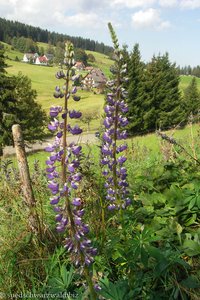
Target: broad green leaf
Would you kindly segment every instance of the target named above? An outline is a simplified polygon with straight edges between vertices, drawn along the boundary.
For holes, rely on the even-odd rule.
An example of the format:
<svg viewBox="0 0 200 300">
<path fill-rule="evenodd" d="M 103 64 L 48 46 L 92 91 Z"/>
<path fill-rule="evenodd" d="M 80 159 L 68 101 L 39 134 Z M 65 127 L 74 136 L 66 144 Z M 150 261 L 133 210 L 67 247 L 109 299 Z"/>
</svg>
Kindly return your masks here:
<svg viewBox="0 0 200 300">
<path fill-rule="evenodd" d="M 183 229 L 183 227 L 178 223 L 177 222 L 176 228 L 177 234 L 180 235 L 182 233 Z"/>
<path fill-rule="evenodd" d="M 196 200 L 197 205 L 200 210 L 200 196 L 198 196 Z"/>
<path fill-rule="evenodd" d="M 183 280 L 182 280 L 180 284 L 185 287 L 188 288 L 193 289 L 200 288 L 200 282 L 193 276 L 189 276 L 187 279 Z"/>
<path fill-rule="evenodd" d="M 199 255 L 200 253 L 200 245 L 197 241 L 191 240 L 185 240 L 183 243 L 183 248 L 186 254 L 190 256 L 192 256 Z"/>
<path fill-rule="evenodd" d="M 184 225 L 187 226 L 188 226 L 192 225 L 196 223 L 197 214 L 196 213 L 194 214 L 189 218 L 185 221 Z"/>
<path fill-rule="evenodd" d="M 196 197 L 193 197 L 190 201 L 188 208 L 190 210 L 195 206 L 196 202 Z"/>
</svg>

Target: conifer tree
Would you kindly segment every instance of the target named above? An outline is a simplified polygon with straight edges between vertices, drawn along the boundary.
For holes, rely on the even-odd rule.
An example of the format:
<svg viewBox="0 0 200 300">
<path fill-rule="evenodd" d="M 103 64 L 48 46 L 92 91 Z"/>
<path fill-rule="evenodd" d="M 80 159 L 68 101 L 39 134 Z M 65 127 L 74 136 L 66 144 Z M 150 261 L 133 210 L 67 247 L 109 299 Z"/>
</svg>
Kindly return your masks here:
<svg viewBox="0 0 200 300">
<path fill-rule="evenodd" d="M 5 69 L 7 66 L 5 62 L 5 55 L 4 55 L 5 53 L 3 45 L 0 43 L 0 75 L 4 73 L 6 73 Z"/>
<path fill-rule="evenodd" d="M 153 56 L 152 60 L 147 66 L 145 73 L 145 84 L 143 105 L 143 109 L 144 113 L 143 116 L 144 128 L 144 132 L 153 131 L 159 128 L 163 129 L 167 129 L 179 124 L 185 121 L 186 116 L 185 112 L 183 108 L 183 103 L 180 92 L 179 87 L 179 77 L 177 73 L 176 65 L 170 62 L 169 58 L 167 53 L 162 56 L 161 55 Z"/>
<path fill-rule="evenodd" d="M 199 114 L 200 108 L 200 94 L 198 90 L 196 78 L 194 76 L 186 89 L 185 88 L 184 95 L 184 102 L 187 114 L 188 117 L 191 113 L 193 116 L 197 116 Z"/>
<path fill-rule="evenodd" d="M 141 60 L 141 56 L 139 48 L 139 44 L 135 44 L 135 45 L 131 54 L 130 53 L 130 58 L 128 62 L 128 75 L 129 79 L 128 86 L 128 101 L 129 111 L 127 115 L 129 120 L 129 122 L 128 131 L 133 135 L 138 133 L 142 131 L 143 125 L 143 108 L 142 104 L 143 100 L 144 78 L 144 69 L 145 65 L 144 64 Z"/>
</svg>

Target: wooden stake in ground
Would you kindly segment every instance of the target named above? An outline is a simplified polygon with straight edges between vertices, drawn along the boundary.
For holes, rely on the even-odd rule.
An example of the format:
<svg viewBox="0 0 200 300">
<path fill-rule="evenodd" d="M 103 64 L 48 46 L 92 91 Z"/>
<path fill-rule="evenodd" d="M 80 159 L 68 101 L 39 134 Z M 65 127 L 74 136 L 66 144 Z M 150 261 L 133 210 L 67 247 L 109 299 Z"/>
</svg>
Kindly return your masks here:
<svg viewBox="0 0 200 300">
<path fill-rule="evenodd" d="M 36 234 L 41 234 L 39 218 L 37 213 L 36 210 L 36 201 L 34 197 L 33 191 L 30 178 L 30 174 L 26 155 L 23 137 L 22 132 L 20 125 L 17 124 L 12 126 L 12 131 L 14 142 L 16 153 L 17 160 L 19 169 L 22 188 L 23 193 L 25 202 L 29 211 L 28 222 L 31 231 Z"/>
</svg>

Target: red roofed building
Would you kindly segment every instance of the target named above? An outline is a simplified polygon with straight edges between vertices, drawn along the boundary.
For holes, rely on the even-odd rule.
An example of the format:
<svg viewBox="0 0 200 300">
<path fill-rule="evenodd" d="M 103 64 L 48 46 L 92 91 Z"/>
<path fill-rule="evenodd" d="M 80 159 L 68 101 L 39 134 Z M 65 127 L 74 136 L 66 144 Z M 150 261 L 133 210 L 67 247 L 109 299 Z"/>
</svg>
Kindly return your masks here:
<svg viewBox="0 0 200 300">
<path fill-rule="evenodd" d="M 47 65 L 48 64 L 48 60 L 46 56 L 44 55 L 42 56 L 40 56 L 36 58 L 35 64 L 40 65 Z"/>
</svg>

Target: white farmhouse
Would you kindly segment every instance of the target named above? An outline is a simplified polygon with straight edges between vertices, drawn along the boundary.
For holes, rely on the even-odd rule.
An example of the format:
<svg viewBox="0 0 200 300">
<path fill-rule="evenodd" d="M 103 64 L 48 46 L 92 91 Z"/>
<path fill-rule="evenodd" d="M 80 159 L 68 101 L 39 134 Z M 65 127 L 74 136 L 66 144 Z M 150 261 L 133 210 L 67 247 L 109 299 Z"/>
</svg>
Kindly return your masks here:
<svg viewBox="0 0 200 300">
<path fill-rule="evenodd" d="M 25 53 L 23 57 L 22 62 L 28 63 L 32 62 L 30 63 L 35 63 L 36 60 L 39 55 L 37 54 L 39 53 Z"/>
</svg>

